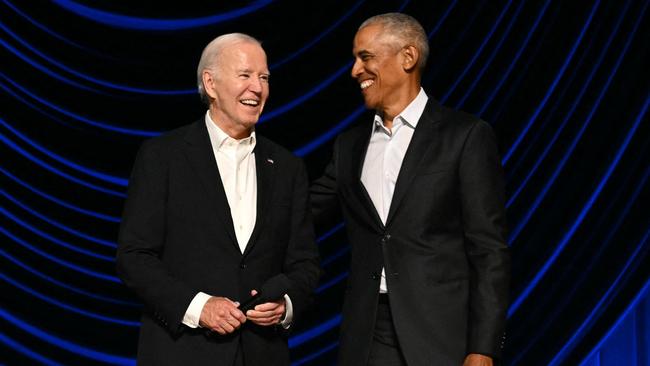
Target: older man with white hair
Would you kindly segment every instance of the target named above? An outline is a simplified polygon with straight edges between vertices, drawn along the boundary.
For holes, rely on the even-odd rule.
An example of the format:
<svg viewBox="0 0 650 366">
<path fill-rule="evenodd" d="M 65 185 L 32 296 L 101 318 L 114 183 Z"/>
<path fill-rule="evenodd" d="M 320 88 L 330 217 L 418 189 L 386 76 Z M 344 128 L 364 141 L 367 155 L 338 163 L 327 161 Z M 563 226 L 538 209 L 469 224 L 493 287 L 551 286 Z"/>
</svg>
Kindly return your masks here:
<svg viewBox="0 0 650 366">
<path fill-rule="evenodd" d="M 290 365 L 285 330 L 295 323 L 307 305 L 320 273 L 308 202 L 307 176 L 302 162 L 283 148 L 256 134 L 255 127 L 269 94 L 269 73 L 265 53 L 259 41 L 245 34 L 235 33 L 217 37 L 204 49 L 197 72 L 199 93 L 209 108 L 204 117 L 196 122 L 145 142 L 138 153 L 132 175 L 120 231 L 117 265 L 119 275 L 144 303 L 138 353 L 138 365 Z M 251 297 L 256 301 L 248 309 L 241 308 Z"/>
</svg>

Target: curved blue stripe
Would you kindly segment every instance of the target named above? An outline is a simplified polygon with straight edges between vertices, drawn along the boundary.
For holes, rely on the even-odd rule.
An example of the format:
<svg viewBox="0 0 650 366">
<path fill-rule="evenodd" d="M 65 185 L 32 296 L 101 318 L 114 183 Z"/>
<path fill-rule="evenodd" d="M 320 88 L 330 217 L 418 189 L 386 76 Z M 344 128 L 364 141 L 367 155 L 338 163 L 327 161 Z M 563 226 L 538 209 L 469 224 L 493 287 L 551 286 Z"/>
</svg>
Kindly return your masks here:
<svg viewBox="0 0 650 366">
<path fill-rule="evenodd" d="M 52 335 L 14 316 L 4 309 L 0 307 L 0 317 L 24 331 L 41 340 L 72 353 L 83 357 L 115 365 L 124 365 L 135 366 L 135 360 L 133 359 L 106 353 L 89 348 L 81 346 L 77 344 Z"/>
<path fill-rule="evenodd" d="M 43 147 L 14 128 L 0 117 L 0 124 L 9 130 L 23 141 L 42 153 L 55 160 L 73 169 L 91 176 L 98 179 L 124 187 L 128 186 L 128 179 L 123 178 L 100 172 L 76 163 L 61 156 Z"/>
<path fill-rule="evenodd" d="M 341 321 L 341 315 L 339 314 L 316 326 L 304 332 L 289 338 L 289 348 L 293 348 L 299 346 L 304 343 L 335 327 L 339 325 Z"/>
<path fill-rule="evenodd" d="M 78 288 L 57 280 L 43 273 L 12 256 L 0 248 L 0 256 L 2 256 L 28 272 L 39 277 L 44 280 L 71 291 L 87 297 L 106 302 L 133 307 L 139 307 L 143 306 L 139 303 L 122 300 L 100 295 Z"/>
<path fill-rule="evenodd" d="M 365 0 L 361 0 L 356 3 L 340 18 L 317 36 L 300 48 L 279 61 L 276 62 L 270 66 L 271 70 L 281 66 L 285 63 L 293 59 L 311 47 L 323 38 L 333 30 L 335 29 L 357 9 Z M 403 3 L 407 3 L 411 0 L 407 0 Z"/>
<path fill-rule="evenodd" d="M 349 273 L 349 272 L 346 271 L 336 276 L 330 280 L 320 285 L 315 291 L 316 294 L 318 294 L 329 288 L 334 285 L 340 282 L 344 279 L 348 277 Z"/>
<path fill-rule="evenodd" d="M 309 153 L 324 143 L 333 138 L 341 131 L 350 124 L 365 110 L 365 106 L 363 104 L 354 111 L 340 122 L 334 127 L 325 133 L 313 140 L 309 143 L 293 151 L 294 154 L 301 157 Z"/>
<path fill-rule="evenodd" d="M 33 233 L 58 245 L 81 254 L 83 254 L 91 257 L 110 262 L 114 262 L 115 258 L 113 256 L 109 256 L 101 255 L 91 251 L 84 249 L 78 247 L 57 238 L 33 226 L 9 212 L 4 207 L 0 206 L 0 213 L 14 222 Z"/>
<path fill-rule="evenodd" d="M 4 227 L 0 226 L 0 232 L 11 239 L 15 242 L 33 252 L 53 262 L 70 269 L 89 276 L 116 283 L 122 283 L 117 277 L 97 272 L 77 265 L 61 259 L 51 255 L 29 244 L 20 238 L 7 231 Z"/>
<path fill-rule="evenodd" d="M 101 91 L 96 89 L 79 83 L 66 77 L 54 72 L 48 68 L 37 62 L 33 60 L 0 38 L 0 45 L 33 67 L 50 76 L 58 80 L 81 89 L 101 94 L 106 94 Z M 6 31 L 8 31 L 1 22 L 0 27 L 1 28 Z"/>
<path fill-rule="evenodd" d="M 487 107 L 491 102 L 506 80 L 512 71 L 514 67 L 518 61 L 521 55 L 526 48 L 533 34 L 539 25 L 541 20 L 545 14 L 549 4 L 550 4 L 550 1 L 546 1 L 543 7 L 537 16 L 531 28 L 528 32 L 526 37 L 519 48 L 514 58 L 510 62 L 508 67 L 505 73 L 503 73 L 499 81 L 491 93 L 489 97 L 485 100 L 483 104 L 479 110 L 478 115 L 482 115 Z"/>
<path fill-rule="evenodd" d="M 592 81 L 595 74 L 598 70 L 604 58 L 607 53 L 612 42 L 619 30 L 620 26 L 629 7 L 630 2 L 626 2 L 626 5 L 619 15 L 617 21 L 604 46 L 600 47 L 601 51 L 589 74 L 585 79 L 586 80 L 577 96 L 574 98 L 570 108 L 563 119 L 559 127 L 555 128 L 555 132 L 549 143 L 546 143 L 543 152 L 537 158 L 534 164 L 518 187 L 509 198 L 506 207 L 510 207 L 516 199 L 547 155 L 559 137 L 564 128 L 573 114 Z M 513 241 L 517 237 L 518 233 L 512 237 Z"/>
<path fill-rule="evenodd" d="M 590 24 L 597 9 L 600 4 L 600 0 L 596 0 L 592 8 L 587 20 L 574 44 L 571 49 L 569 55 L 565 60 L 560 70 L 556 76 L 543 99 L 525 125 L 523 130 L 519 134 L 517 138 L 510 147 L 504 156 L 502 160 L 503 165 L 507 164 L 508 161 L 527 133 L 534 121 L 544 108 L 548 100 L 562 77 L 582 40 Z"/>
<path fill-rule="evenodd" d="M 498 52 L 501 48 L 505 40 L 508 36 L 516 20 L 524 6 L 525 1 L 521 1 L 516 9 L 514 14 L 510 16 L 510 20 L 495 47 L 493 47 L 487 60 L 483 64 L 481 69 L 470 85 L 467 89 L 465 93 L 461 98 L 456 104 L 455 108 L 460 108 L 472 92 L 484 74 Z M 548 4 L 549 0 L 545 3 Z"/>
<path fill-rule="evenodd" d="M 14 4 L 7 0 L 2 0 L 4 4 L 11 8 L 15 12 L 19 15 L 26 19 L 29 23 L 37 27 L 52 36 L 60 40 L 77 48 L 92 52 L 92 51 L 81 45 L 76 43 L 57 33 L 53 31 L 34 19 L 18 8 Z"/>
<path fill-rule="evenodd" d="M 101 321 L 131 327 L 139 327 L 141 323 L 132 321 L 106 316 L 85 310 L 65 303 L 43 294 L 19 282 L 0 272 L 0 278 L 23 291 L 48 303 L 64 309 L 68 311 Z"/>
<path fill-rule="evenodd" d="M 598 197 L 621 158 L 647 110 L 650 103 L 650 97 L 647 97 L 645 102 L 631 129 L 630 129 L 603 177 L 596 188 L 592 193 L 589 199 L 585 204 L 574 222 L 558 244 L 550 257 L 546 261 L 542 267 L 522 292 L 511 305 L 508 312 L 508 316 L 512 316 L 518 309 L 542 278 L 550 267 L 555 261 L 575 232 L 578 227 L 582 222 Z"/>
<path fill-rule="evenodd" d="M 68 127 L 72 127 L 72 124 L 67 122 L 67 121 L 60 118 L 38 106 L 30 101 L 26 98 L 20 95 L 9 87 L 8 85 L 0 80 L 0 89 L 4 90 L 8 94 L 18 100 L 32 109 L 46 116 L 51 120 L 56 122 L 63 126 Z"/>
<path fill-rule="evenodd" d="M 341 121 L 331 129 L 316 138 L 310 142 L 295 150 L 292 152 L 295 154 L 302 157 L 308 154 L 326 142 L 332 139 L 341 131 L 354 121 L 366 108 L 362 105 Z M 455 4 L 455 0 L 446 10 L 444 14 L 441 16 L 429 37 L 431 37 L 444 21 Z M 405 1 L 400 8 L 401 11 L 407 3 Z M 348 67 L 351 67 L 352 63 L 350 63 Z M 341 70 L 337 71 L 341 73 Z"/>
<path fill-rule="evenodd" d="M 34 163 L 53 173 L 85 187 L 117 197 L 125 198 L 127 194 L 113 190 L 101 187 L 70 175 L 42 161 L 20 147 L 0 133 L 0 140 L 8 146 Z"/>
<path fill-rule="evenodd" d="M 517 172 L 531 151 L 539 142 L 544 136 L 541 132 L 546 130 L 549 124 L 562 117 L 556 117 L 557 112 L 560 108 L 564 107 L 568 100 L 574 100 L 572 88 L 576 79 L 584 68 L 590 69 L 584 63 L 590 63 L 593 58 L 591 54 L 593 46 L 601 41 L 594 37 L 590 37 L 586 44 L 581 49 L 583 50 L 573 66 L 573 72 L 568 73 L 562 84 L 561 90 L 559 90 L 554 102 L 548 109 L 537 130 L 522 148 L 519 154 L 516 154 L 516 160 L 511 160 L 509 171 L 506 178 L 509 182 L 511 177 Z M 605 25 L 604 22 L 599 22 L 593 30 L 593 34 L 599 34 Z M 607 50 L 601 50 L 601 54 L 606 54 Z M 586 79 L 583 78 L 582 82 L 583 87 Z M 550 130 L 556 130 L 555 126 Z M 547 143 L 545 140 L 542 145 Z"/>
<path fill-rule="evenodd" d="M 551 177 L 547 180 L 542 189 L 528 210 L 514 228 L 509 235 L 508 242 L 513 243 L 530 219 L 550 188 L 553 184 L 574 150 L 600 104 L 614 77 L 632 41 L 648 5 L 646 4 L 636 21 L 634 28 L 630 33 L 623 49 L 619 54 L 618 58 L 609 76 L 592 107 L 583 125 L 574 138 L 568 148 Z"/>
<path fill-rule="evenodd" d="M 316 94 L 326 87 L 348 70 L 352 67 L 352 62 L 350 62 L 340 68 L 327 78 L 319 84 L 307 92 L 303 94 L 299 97 L 294 99 L 290 102 L 271 111 L 263 114 L 259 119 L 258 124 L 261 124 L 275 117 L 284 113 L 302 103 Z"/>
<path fill-rule="evenodd" d="M 627 271 L 634 261 L 639 259 L 637 256 L 641 250 L 644 248 L 650 234 L 650 229 L 647 229 L 644 236 L 637 245 L 634 251 L 629 257 L 622 269 L 619 272 L 616 278 L 587 316 L 579 327 L 550 362 L 549 361 L 549 366 L 557 365 L 563 361 L 567 353 L 573 348 L 579 337 L 583 337 L 587 327 L 591 326 L 591 322 L 606 304 L 606 302 L 610 302 L 615 296 L 614 292 L 621 289 L 618 287 L 624 276 L 627 275 Z"/>
<path fill-rule="evenodd" d="M 160 135 L 161 132 L 132 129 L 116 126 L 103 122 L 95 121 L 67 110 L 52 103 L 36 95 L 20 85 L 0 71 L 0 76 L 22 92 L 27 95 L 54 110 L 67 116 L 84 123 L 92 126 L 114 132 L 131 135 L 149 137 Z"/>
<path fill-rule="evenodd" d="M 582 366 L 601 348 L 603 344 L 626 318 L 630 311 L 636 307 L 639 301 L 643 298 L 650 287 L 650 279 L 648 279 L 645 284 L 624 311 L 620 315 L 616 322 L 613 324 L 607 332 L 594 347 L 588 355 L 581 361 L 580 366 Z"/>
<path fill-rule="evenodd" d="M 469 63 L 466 64 L 463 70 L 452 85 L 442 97 L 440 102 L 444 103 L 450 95 L 455 89 L 466 74 L 473 65 L 476 60 L 481 53 L 483 49 L 491 38 L 496 29 L 505 15 L 510 6 L 512 2 L 511 0 L 504 7 L 490 30 L 487 35 L 483 40 L 477 51 L 474 54 Z"/>
<path fill-rule="evenodd" d="M 44 221 L 62 230 L 79 237 L 98 244 L 111 248 L 115 248 L 118 246 L 115 242 L 95 237 L 72 228 L 49 217 L 37 211 L 25 204 L 20 201 L 6 192 L 2 189 L 0 189 L 0 194 L 9 200 L 16 205 L 20 207 L 24 210 Z"/>
<path fill-rule="evenodd" d="M 44 198 L 61 206 L 80 213 L 89 216 L 97 218 L 102 220 L 111 222 L 118 223 L 122 220 L 118 217 L 100 213 L 98 212 L 85 209 L 72 204 L 68 202 L 55 197 L 37 189 L 4 169 L 0 165 L 0 172 L 22 186 Z"/>
<path fill-rule="evenodd" d="M 589 275 L 593 274 L 594 267 L 606 249 L 610 247 L 610 242 L 615 235 L 625 220 L 631 208 L 635 204 L 640 193 L 645 186 L 647 180 L 650 175 L 650 167 L 649 167 L 635 189 L 632 195 L 628 198 L 624 208 L 617 214 L 613 225 L 609 225 L 609 222 L 605 222 L 608 217 L 608 213 L 612 212 L 613 205 L 621 200 L 620 196 L 623 191 L 627 191 L 626 187 L 629 179 L 626 178 L 624 183 L 617 191 L 614 197 L 610 198 L 606 207 L 601 210 L 601 218 L 591 227 L 601 227 L 604 225 L 610 226 L 606 236 L 598 245 L 594 251 L 590 253 L 590 262 L 587 267 L 582 269 L 578 277 L 573 279 L 571 287 L 568 293 L 563 293 L 562 298 L 557 301 L 553 301 L 553 311 L 545 316 L 545 323 L 536 330 L 535 334 L 527 339 L 527 345 L 523 347 L 518 347 L 518 355 L 509 359 L 512 365 L 518 364 L 519 360 L 526 355 L 529 349 L 538 343 L 538 339 L 543 336 L 551 325 L 556 324 L 555 320 L 560 312 L 568 305 L 566 304 L 577 298 L 576 291 L 582 287 Z M 590 246 L 596 241 L 594 239 L 597 234 L 597 230 L 592 230 L 588 238 L 582 242 Z M 546 298 L 552 298 L 548 292 Z M 628 172 L 635 170 L 632 167 Z"/>
<path fill-rule="evenodd" d="M 350 250 L 350 246 L 348 244 L 344 244 L 344 247 L 340 249 L 333 254 L 325 258 L 321 261 L 321 267 L 326 267 L 337 259 L 341 257 Z"/>
<path fill-rule="evenodd" d="M 345 227 L 345 223 L 341 222 L 317 238 L 317 243 L 321 243 L 323 241 L 327 239 L 335 233 L 337 232 L 344 227 Z"/>
<path fill-rule="evenodd" d="M 427 36 L 430 40 L 434 34 L 436 34 L 440 27 L 444 22 L 450 13 L 457 3 L 457 0 L 453 0 L 449 5 L 443 14 L 439 19 L 434 27 L 427 35 Z"/>
<path fill-rule="evenodd" d="M 9 337 L 0 332 L 0 341 L 6 345 L 10 348 L 30 358 L 48 366 L 64 366 L 43 356 Z"/>
<path fill-rule="evenodd" d="M 249 5 L 219 14 L 202 17 L 182 19 L 158 19 L 127 16 L 110 12 L 95 9 L 82 5 L 70 0 L 52 0 L 55 4 L 77 15 L 91 20 L 98 23 L 120 28 L 149 31 L 160 31 L 181 30 L 217 24 L 229 20 L 231 20 L 258 10 L 273 2 L 273 0 L 260 0 L 252 1 Z"/>
<path fill-rule="evenodd" d="M 0 28 L 10 35 L 14 39 L 32 52 L 63 70 L 71 74 L 83 79 L 108 88 L 135 93 L 155 95 L 180 95 L 197 94 L 197 88 L 188 89 L 168 90 L 161 90 L 144 88 L 140 88 L 119 84 L 96 78 L 73 69 L 45 54 L 37 49 L 21 38 L 0 22 Z M 71 85 L 95 92 L 105 94 L 98 90 L 78 83 L 47 68 L 36 61 L 30 58 L 7 43 L 0 39 L 0 44 L 27 63 L 55 78 Z"/>
<path fill-rule="evenodd" d="M 338 346 L 338 341 L 336 341 L 300 359 L 290 364 L 293 366 L 298 366 L 310 361 L 334 349 Z"/>
</svg>

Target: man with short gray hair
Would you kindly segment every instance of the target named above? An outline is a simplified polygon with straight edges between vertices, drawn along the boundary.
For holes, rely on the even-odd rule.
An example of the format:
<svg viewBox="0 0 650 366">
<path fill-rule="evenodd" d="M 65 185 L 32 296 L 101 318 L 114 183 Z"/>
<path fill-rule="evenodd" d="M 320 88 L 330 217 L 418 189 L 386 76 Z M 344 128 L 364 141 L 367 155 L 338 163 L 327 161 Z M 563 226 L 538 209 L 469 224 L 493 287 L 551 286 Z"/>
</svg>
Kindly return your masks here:
<svg viewBox="0 0 650 366">
<path fill-rule="evenodd" d="M 306 171 L 301 161 L 283 148 L 255 133 L 255 127 L 269 94 L 269 72 L 265 53 L 259 41 L 245 34 L 233 33 L 215 38 L 203 51 L 197 72 L 199 93 L 208 106 L 208 111 L 196 122 L 145 142 L 139 151 L 133 170 L 120 230 L 117 264 L 118 273 L 124 282 L 144 303 L 138 350 L 138 365 L 168 365 L 289 366 L 289 354 L 285 332 L 304 312 L 320 274 L 317 251 L 308 204 L 308 188 Z"/>
<path fill-rule="evenodd" d="M 317 225 L 323 227 L 342 211 L 351 247 L 351 266 L 342 313 L 339 349 L 339 366 L 491 366 L 500 356 L 506 319 L 509 278 L 509 255 L 505 232 L 504 183 L 494 135 L 489 125 L 476 117 L 444 107 L 428 96 L 421 86 L 421 77 L 429 51 L 426 33 L 417 20 L 405 14 L 389 13 L 370 18 L 361 25 L 353 41 L 354 64 L 350 74 L 358 82 L 366 107 L 375 110 L 374 120 L 343 133 L 336 140 L 332 159 L 323 176 L 312 185 L 311 198 Z"/>
</svg>

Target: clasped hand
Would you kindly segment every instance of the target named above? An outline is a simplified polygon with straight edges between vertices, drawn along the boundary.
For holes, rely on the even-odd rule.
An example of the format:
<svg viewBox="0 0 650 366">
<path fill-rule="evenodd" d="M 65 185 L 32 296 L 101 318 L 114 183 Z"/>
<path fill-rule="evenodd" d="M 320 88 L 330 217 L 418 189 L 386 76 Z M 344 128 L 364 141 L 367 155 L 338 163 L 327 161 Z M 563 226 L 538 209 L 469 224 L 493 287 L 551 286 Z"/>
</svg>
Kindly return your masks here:
<svg viewBox="0 0 650 366">
<path fill-rule="evenodd" d="M 216 297 L 212 296 L 204 305 L 201 314 L 199 324 L 204 328 L 209 329 L 221 335 L 232 333 L 248 320 L 260 326 L 268 326 L 280 323 L 285 311 L 285 300 L 283 299 L 277 301 L 264 303 L 257 305 L 254 309 L 246 311 L 246 315 L 238 308 L 240 304 L 225 297 Z M 254 296 L 258 291 L 252 290 L 250 295 Z"/>
</svg>

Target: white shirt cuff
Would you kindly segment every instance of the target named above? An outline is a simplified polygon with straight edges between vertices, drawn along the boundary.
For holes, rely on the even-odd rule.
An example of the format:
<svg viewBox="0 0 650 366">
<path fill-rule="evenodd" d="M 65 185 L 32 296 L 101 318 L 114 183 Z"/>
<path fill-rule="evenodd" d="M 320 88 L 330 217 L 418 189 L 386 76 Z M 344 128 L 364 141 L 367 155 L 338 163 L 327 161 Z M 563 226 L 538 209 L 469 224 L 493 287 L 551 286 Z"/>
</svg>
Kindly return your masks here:
<svg viewBox="0 0 650 366">
<path fill-rule="evenodd" d="M 211 296 L 202 292 L 198 292 L 195 296 L 188 307 L 183 318 L 182 323 L 191 328 L 195 328 L 199 327 L 200 318 L 203 307 L 208 300 Z"/>
<path fill-rule="evenodd" d="M 291 325 L 293 318 L 293 308 L 292 303 L 290 297 L 286 294 L 284 295 L 285 303 L 285 315 L 284 319 L 280 322 L 281 326 L 285 329 L 289 329 Z"/>
</svg>

